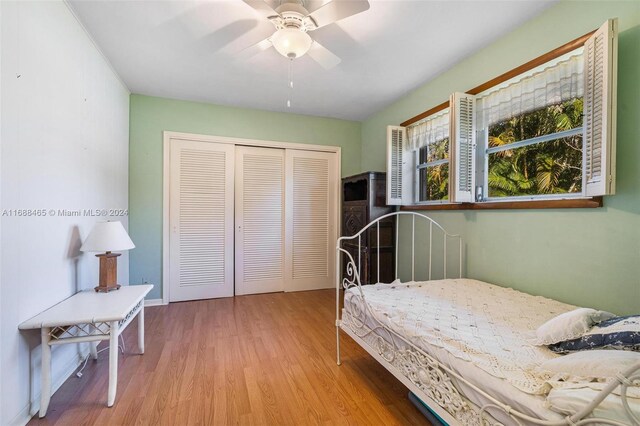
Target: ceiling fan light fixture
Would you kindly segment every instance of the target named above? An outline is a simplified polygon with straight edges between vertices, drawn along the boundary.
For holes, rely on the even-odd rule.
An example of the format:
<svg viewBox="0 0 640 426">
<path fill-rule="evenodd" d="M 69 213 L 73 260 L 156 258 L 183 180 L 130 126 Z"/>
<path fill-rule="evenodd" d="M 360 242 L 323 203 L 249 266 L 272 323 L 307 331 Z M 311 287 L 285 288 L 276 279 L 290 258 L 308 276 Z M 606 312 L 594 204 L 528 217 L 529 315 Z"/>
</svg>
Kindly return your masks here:
<svg viewBox="0 0 640 426">
<path fill-rule="evenodd" d="M 313 41 L 307 33 L 296 28 L 283 28 L 276 31 L 276 33 L 271 37 L 271 41 L 276 50 L 282 55 L 290 59 L 294 59 L 302 56 L 308 52 L 312 45 Z"/>
</svg>

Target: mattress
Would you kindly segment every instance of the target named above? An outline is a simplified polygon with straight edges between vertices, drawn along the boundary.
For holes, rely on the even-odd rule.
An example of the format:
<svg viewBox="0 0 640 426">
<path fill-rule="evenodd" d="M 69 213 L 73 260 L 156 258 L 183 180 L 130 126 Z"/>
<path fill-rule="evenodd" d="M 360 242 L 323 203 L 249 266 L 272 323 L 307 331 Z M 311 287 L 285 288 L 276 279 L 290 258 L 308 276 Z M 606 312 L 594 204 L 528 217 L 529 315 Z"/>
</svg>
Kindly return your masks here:
<svg viewBox="0 0 640 426">
<path fill-rule="evenodd" d="M 546 348 L 531 346 L 532 331 L 548 320 L 575 307 L 564 303 L 469 279 L 451 279 L 434 281 L 370 285 L 361 287 L 369 308 L 365 310 L 357 287 L 345 292 L 344 310 L 349 316 L 358 318 L 376 333 L 376 326 L 382 324 L 407 340 L 470 382 L 509 406 L 534 418 L 557 420 L 565 417 L 547 408 L 546 397 L 551 388 L 548 382 L 549 378 L 536 369 L 543 361 L 559 356 Z M 484 396 L 463 383 L 457 382 L 456 386 L 474 404 L 481 407 L 488 402 Z M 508 424 L 513 423 L 500 412 L 490 411 L 495 418 Z M 389 339 L 378 329 L 378 336 Z"/>
</svg>

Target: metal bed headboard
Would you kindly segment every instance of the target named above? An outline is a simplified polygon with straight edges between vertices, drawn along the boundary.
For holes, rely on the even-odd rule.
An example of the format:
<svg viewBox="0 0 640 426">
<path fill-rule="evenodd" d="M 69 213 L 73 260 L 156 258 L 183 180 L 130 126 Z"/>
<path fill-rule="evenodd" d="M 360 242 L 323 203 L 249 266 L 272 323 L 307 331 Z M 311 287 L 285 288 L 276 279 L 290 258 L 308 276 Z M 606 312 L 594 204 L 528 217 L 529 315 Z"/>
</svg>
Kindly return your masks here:
<svg viewBox="0 0 640 426">
<path fill-rule="evenodd" d="M 427 222 L 429 227 L 428 237 L 428 280 L 434 279 L 433 275 L 434 257 L 434 242 L 434 230 L 442 233 L 442 260 L 443 273 L 441 278 L 447 279 L 447 267 L 452 264 L 448 260 L 448 240 L 457 240 L 458 248 L 458 278 L 462 278 L 463 272 L 463 242 L 460 234 L 450 234 L 439 224 L 429 217 L 421 213 L 400 211 L 381 216 L 368 224 L 354 235 L 341 237 L 337 240 L 336 255 L 336 285 L 338 290 L 342 288 L 347 289 L 353 286 L 372 283 L 361 283 L 362 261 L 361 257 L 362 247 L 362 237 L 364 233 L 375 227 L 376 277 L 376 282 L 380 282 L 380 223 L 390 218 L 394 218 L 396 222 L 395 229 L 394 278 L 399 278 L 400 222 L 401 217 L 410 218 L 411 232 L 411 280 L 414 281 L 416 277 L 416 219 Z M 343 243 L 349 241 L 357 242 L 357 263 L 352 254 L 343 247 Z M 342 278 L 343 269 L 341 267 L 342 254 L 346 255 L 346 276 Z"/>
</svg>

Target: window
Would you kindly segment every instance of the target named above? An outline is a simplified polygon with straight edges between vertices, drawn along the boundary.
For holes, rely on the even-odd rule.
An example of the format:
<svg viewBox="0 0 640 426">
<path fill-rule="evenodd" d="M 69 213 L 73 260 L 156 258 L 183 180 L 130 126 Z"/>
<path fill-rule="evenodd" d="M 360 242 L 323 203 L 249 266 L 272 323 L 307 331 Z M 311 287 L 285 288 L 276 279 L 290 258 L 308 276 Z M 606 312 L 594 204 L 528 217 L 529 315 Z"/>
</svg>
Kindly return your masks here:
<svg viewBox="0 0 640 426">
<path fill-rule="evenodd" d="M 418 184 L 419 190 L 419 201 L 429 201 L 448 200 L 449 192 L 449 164 L 448 153 L 449 137 L 437 141 L 431 145 L 420 148 L 419 153 L 419 166 L 418 164 L 419 176 Z"/>
<path fill-rule="evenodd" d="M 493 198 L 550 194 L 582 194 L 582 177 L 583 137 L 582 123 L 583 101 L 581 97 L 520 115 L 489 126 L 487 144 L 487 197 Z"/>
<path fill-rule="evenodd" d="M 484 166 L 479 168 L 475 181 L 483 183 L 477 193 L 490 200 L 518 197 L 528 198 L 562 196 L 582 196 L 583 130 L 583 49 L 582 48 L 545 64 L 484 93 L 476 96 L 477 120 L 476 128 Z"/>
<path fill-rule="evenodd" d="M 570 48 L 560 48 L 561 54 L 549 53 L 547 62 L 533 60 L 536 66 L 515 76 L 510 71 L 508 79 L 499 77 L 496 84 L 488 88 L 489 83 L 472 90 L 474 94 L 454 93 L 449 101 L 422 115 L 406 127 L 389 127 L 389 139 L 395 134 L 394 145 L 388 147 L 388 181 L 392 190 L 395 182 L 395 198 L 388 196 L 388 203 L 406 205 L 425 204 L 579 198 L 613 194 L 615 189 L 615 109 L 617 45 L 616 20 L 609 20 L 600 29 L 582 39 L 585 46 L 569 43 Z"/>
<path fill-rule="evenodd" d="M 407 132 L 409 148 L 417 154 L 417 202 L 440 202 L 449 198 L 449 108 L 434 114 L 407 128 Z"/>
</svg>

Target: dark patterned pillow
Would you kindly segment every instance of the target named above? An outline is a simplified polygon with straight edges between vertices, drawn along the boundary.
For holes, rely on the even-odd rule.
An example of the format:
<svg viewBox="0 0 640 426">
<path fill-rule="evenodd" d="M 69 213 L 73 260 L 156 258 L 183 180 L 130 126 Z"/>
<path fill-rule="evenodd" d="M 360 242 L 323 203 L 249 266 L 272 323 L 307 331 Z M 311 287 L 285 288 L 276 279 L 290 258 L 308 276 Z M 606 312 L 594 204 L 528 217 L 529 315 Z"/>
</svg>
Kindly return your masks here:
<svg viewBox="0 0 640 426">
<path fill-rule="evenodd" d="M 549 348 L 556 353 L 566 353 L 594 349 L 615 349 L 640 351 L 640 315 L 632 315 L 634 316 L 617 317 L 606 320 L 593 327 L 579 338 L 565 341 L 550 345 Z"/>
</svg>

